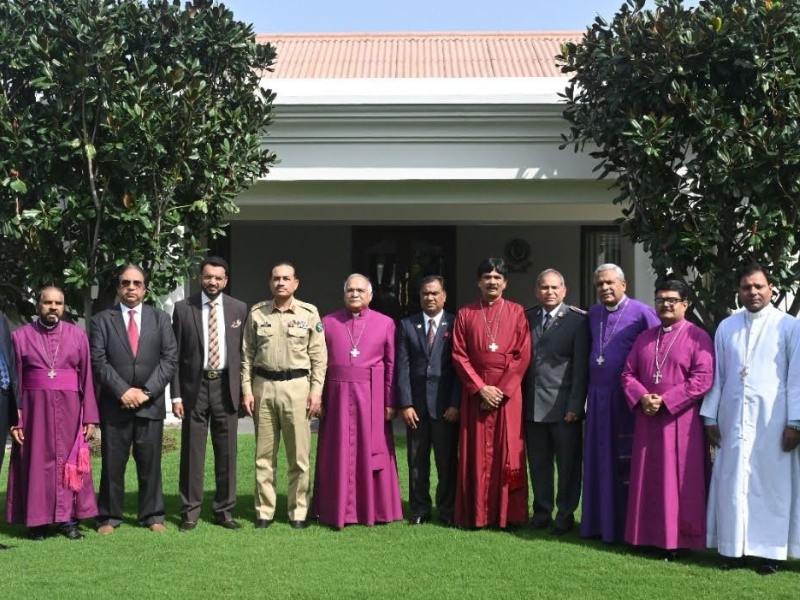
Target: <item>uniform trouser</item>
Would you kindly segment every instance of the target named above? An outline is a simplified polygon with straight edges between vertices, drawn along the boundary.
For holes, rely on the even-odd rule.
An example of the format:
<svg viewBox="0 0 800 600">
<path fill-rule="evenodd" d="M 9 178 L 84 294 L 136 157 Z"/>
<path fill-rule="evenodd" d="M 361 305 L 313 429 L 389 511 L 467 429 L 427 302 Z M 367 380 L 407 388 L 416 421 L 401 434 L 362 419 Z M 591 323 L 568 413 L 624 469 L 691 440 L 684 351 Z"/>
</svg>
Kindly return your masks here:
<svg viewBox="0 0 800 600">
<path fill-rule="evenodd" d="M 255 502 L 256 518 L 270 520 L 274 518 L 276 506 L 276 471 L 281 432 L 284 436 L 288 465 L 288 488 L 287 495 L 289 520 L 305 520 L 307 515 L 310 480 L 309 458 L 310 448 L 310 428 L 307 413 L 307 402 L 311 384 L 306 377 L 286 381 L 260 380 L 261 386 L 257 393 L 254 415 L 256 438 L 256 485 Z"/>
<path fill-rule="evenodd" d="M 227 375 L 222 378 L 211 381 L 204 379 L 199 383 L 198 395 L 190 405 L 184 397 L 184 418 L 182 422 L 181 453 L 179 488 L 182 504 L 182 516 L 185 521 L 197 521 L 200 515 L 204 492 L 205 457 L 208 433 L 210 427 L 215 469 L 215 496 L 211 507 L 216 521 L 227 521 L 232 519 L 232 512 L 236 502 L 236 464 L 238 415 L 230 399 L 229 383 Z"/>
<path fill-rule="evenodd" d="M 554 523 L 556 527 L 569 528 L 574 525 L 574 513 L 580 502 L 582 467 L 582 445 L 583 422 L 568 423 L 561 421 L 549 423 L 526 421 L 526 433 L 527 449 L 533 492 L 533 520 L 540 523 L 550 521 L 554 506 L 554 459 L 558 474 L 558 487 L 555 499 L 557 511 Z"/>
<path fill-rule="evenodd" d="M 438 477 L 436 496 L 436 504 L 440 519 L 450 521 L 454 518 L 456 491 L 457 457 L 459 429 L 458 423 L 451 423 L 443 419 L 435 420 L 426 414 L 420 417 L 416 429 L 407 428 L 407 449 L 409 469 L 409 501 L 412 515 L 426 517 L 430 515 L 432 503 L 430 493 L 430 455 L 432 446 Z"/>
<path fill-rule="evenodd" d="M 0 471 L 2 471 L 7 438 L 8 434 L 8 420 L 11 401 L 8 391 L 0 389 Z"/>
<path fill-rule="evenodd" d="M 164 503 L 163 499 L 161 465 L 163 430 L 163 420 L 153 420 L 132 416 L 130 418 L 117 422 L 101 422 L 101 440 L 102 462 L 100 489 L 98 499 L 98 526 L 109 525 L 116 527 L 123 521 L 124 493 L 125 472 L 132 445 L 138 480 L 138 522 L 146 526 L 164 522 Z"/>
</svg>

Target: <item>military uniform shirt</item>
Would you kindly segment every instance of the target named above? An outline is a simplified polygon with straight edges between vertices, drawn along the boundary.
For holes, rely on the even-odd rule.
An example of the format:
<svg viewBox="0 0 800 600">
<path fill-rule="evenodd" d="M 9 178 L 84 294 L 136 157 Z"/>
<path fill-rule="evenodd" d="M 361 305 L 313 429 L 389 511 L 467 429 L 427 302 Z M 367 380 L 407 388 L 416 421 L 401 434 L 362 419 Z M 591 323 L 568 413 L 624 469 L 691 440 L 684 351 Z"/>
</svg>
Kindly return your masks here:
<svg viewBox="0 0 800 600">
<path fill-rule="evenodd" d="M 252 383 L 255 367 L 271 371 L 284 371 L 298 369 L 309 369 L 310 395 L 321 395 L 327 364 L 327 351 L 321 319 L 315 306 L 295 299 L 287 310 L 281 311 L 276 308 L 274 302 L 264 301 L 253 306 L 248 317 L 243 334 L 242 359 L 242 392 L 246 395 L 252 394 Z"/>
</svg>

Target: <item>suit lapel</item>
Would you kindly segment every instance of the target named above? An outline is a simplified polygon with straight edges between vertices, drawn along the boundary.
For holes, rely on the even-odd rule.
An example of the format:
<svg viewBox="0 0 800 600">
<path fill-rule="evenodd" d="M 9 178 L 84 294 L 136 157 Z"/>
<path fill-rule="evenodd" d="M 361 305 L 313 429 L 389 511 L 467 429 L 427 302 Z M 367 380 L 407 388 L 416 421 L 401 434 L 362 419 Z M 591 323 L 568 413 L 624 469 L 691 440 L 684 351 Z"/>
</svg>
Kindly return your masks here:
<svg viewBox="0 0 800 600">
<path fill-rule="evenodd" d="M 190 307 L 197 334 L 197 338 L 199 341 L 199 347 L 205 352 L 205 343 L 202 320 L 202 296 L 198 294 L 190 299 L 189 305 Z"/>
<path fill-rule="evenodd" d="M 236 343 L 235 335 L 235 331 L 231 326 L 232 322 L 232 317 L 234 313 L 231 300 L 228 296 L 223 294 L 222 299 L 225 335 L 226 349 L 226 356 L 230 357 L 231 348 L 235 347 Z M 228 365 L 231 364 L 229 359 Z"/>
<path fill-rule="evenodd" d="M 432 347 L 431 352 L 435 355 L 443 341 L 447 329 L 451 324 L 452 319 L 450 317 L 447 313 L 443 313 L 443 314 L 438 327 L 436 331 L 434 342 Z M 426 338 L 426 348 L 427 346 L 427 336 Z"/>
<path fill-rule="evenodd" d="M 123 316 L 121 305 L 117 305 L 112 314 L 112 323 L 116 332 L 120 338 L 122 344 L 128 351 L 132 357 L 134 356 L 128 339 L 126 327 Z M 140 333 L 140 339 L 141 337 L 141 331 Z"/>
<path fill-rule="evenodd" d="M 543 314 L 540 310 L 540 315 L 538 327 L 542 331 L 541 335 L 543 336 L 548 334 L 561 325 L 561 320 L 565 317 L 566 313 L 565 305 L 562 304 L 560 309 L 552 319 L 547 329 L 548 330 L 542 330 L 542 316 Z"/>
<path fill-rule="evenodd" d="M 427 343 L 427 333 L 425 330 L 425 324 L 424 313 L 419 313 L 415 318 L 414 326 L 417 331 L 418 340 L 426 356 L 429 356 L 430 354 Z"/>
<path fill-rule="evenodd" d="M 148 306 L 142 304 L 141 325 L 141 329 L 139 337 L 139 342 L 138 353 L 141 353 L 144 340 L 155 332 L 155 316 L 153 310 Z"/>
</svg>

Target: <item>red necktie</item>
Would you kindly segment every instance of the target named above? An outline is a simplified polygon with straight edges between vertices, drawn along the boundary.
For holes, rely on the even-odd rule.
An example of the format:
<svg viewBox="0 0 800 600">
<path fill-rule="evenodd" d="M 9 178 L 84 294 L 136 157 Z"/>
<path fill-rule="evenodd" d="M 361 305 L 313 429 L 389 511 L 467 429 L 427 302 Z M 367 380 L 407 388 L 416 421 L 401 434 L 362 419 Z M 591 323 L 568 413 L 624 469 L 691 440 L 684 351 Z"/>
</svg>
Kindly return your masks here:
<svg viewBox="0 0 800 600">
<path fill-rule="evenodd" d="M 429 323 L 429 328 L 427 336 L 427 344 L 429 352 L 432 348 L 435 340 L 436 330 L 436 325 L 434 320 L 430 318 Z"/>
<path fill-rule="evenodd" d="M 133 310 L 128 311 L 129 317 L 129 323 L 127 331 L 129 341 L 133 356 L 136 356 L 138 351 L 139 335 L 139 331 L 135 321 L 135 311 Z"/>
</svg>

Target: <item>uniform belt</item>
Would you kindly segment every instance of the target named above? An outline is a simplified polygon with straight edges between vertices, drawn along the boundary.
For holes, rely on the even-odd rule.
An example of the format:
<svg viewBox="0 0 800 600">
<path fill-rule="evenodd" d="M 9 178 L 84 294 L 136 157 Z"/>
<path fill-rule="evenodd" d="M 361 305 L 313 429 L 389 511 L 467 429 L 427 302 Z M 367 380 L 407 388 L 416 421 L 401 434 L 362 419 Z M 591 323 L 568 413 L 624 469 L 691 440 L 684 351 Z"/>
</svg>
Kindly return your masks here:
<svg viewBox="0 0 800 600">
<path fill-rule="evenodd" d="M 227 375 L 227 370 L 203 370 L 203 376 L 204 378 L 211 381 L 220 379 Z"/>
<path fill-rule="evenodd" d="M 286 381 L 306 377 L 309 372 L 307 369 L 296 369 L 284 371 L 271 371 L 257 367 L 255 369 L 255 374 L 267 380 L 278 381 Z"/>
</svg>

